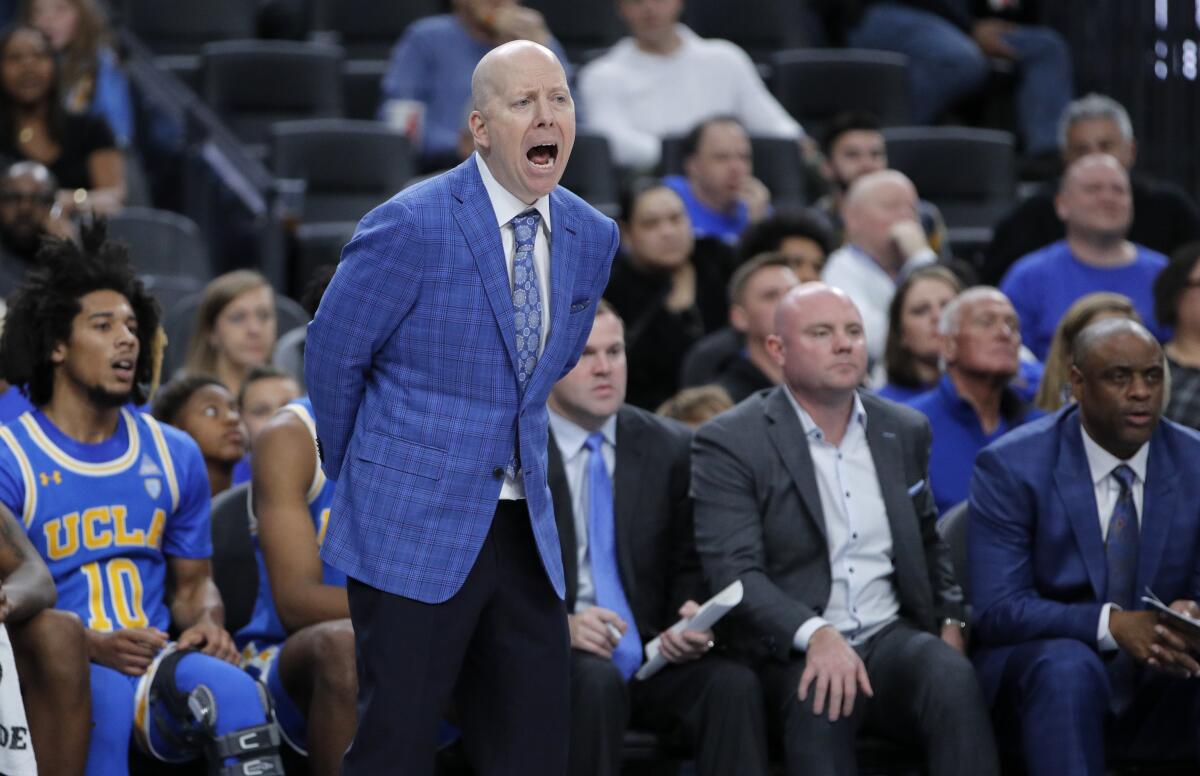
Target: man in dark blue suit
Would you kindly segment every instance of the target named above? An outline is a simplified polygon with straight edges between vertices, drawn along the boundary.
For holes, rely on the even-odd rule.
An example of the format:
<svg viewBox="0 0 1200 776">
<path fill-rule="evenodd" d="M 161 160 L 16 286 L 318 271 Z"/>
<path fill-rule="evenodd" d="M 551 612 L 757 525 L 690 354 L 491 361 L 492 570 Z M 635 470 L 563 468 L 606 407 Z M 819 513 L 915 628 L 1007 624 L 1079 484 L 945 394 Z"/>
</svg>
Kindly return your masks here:
<svg viewBox="0 0 1200 776">
<path fill-rule="evenodd" d="M 1147 587 L 1177 611 L 1200 616 L 1195 600 L 1200 596 L 1200 478 L 1193 475 L 1200 456 L 1200 435 L 1162 418 L 1164 363 L 1161 347 L 1140 323 L 1112 318 L 1092 325 L 1078 336 L 1069 381 L 1078 403 L 1009 433 L 978 455 L 970 494 L 969 553 L 978 650 L 974 659 L 985 692 L 994 703 L 1001 732 L 1019 741 L 1030 776 L 1104 775 L 1106 752 L 1140 758 L 1196 758 L 1200 713 L 1200 684 L 1183 679 L 1200 674 L 1194 655 L 1200 645 L 1199 631 L 1149 609 L 1140 599 Z"/>
<path fill-rule="evenodd" d="M 437 723 L 452 699 L 471 763 L 480 774 L 561 774 L 566 766 L 569 654 L 562 560 L 546 476 L 547 396 L 554 383 L 572 368 L 586 342 L 619 238 L 615 224 L 558 185 L 574 141 L 574 107 L 562 67 L 550 50 L 526 40 L 496 47 L 481 60 L 471 80 L 474 109 L 468 118 L 477 153 L 455 169 L 402 192 L 364 217 L 308 331 L 306 372 L 327 474 L 338 483 L 322 557 L 347 574 L 359 680 L 359 725 L 344 762 L 346 774 L 432 773 Z"/>
</svg>

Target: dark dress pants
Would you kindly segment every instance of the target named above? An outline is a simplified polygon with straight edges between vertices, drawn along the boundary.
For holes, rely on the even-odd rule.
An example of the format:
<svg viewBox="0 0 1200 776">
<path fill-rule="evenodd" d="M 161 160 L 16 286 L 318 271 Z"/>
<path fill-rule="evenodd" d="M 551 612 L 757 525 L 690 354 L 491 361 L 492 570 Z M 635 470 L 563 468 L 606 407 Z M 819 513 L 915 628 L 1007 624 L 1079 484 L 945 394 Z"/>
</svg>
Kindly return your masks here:
<svg viewBox="0 0 1200 776">
<path fill-rule="evenodd" d="M 478 557 L 461 589 L 444 604 L 428 604 L 387 593 L 352 579 L 348 583 L 350 613 L 355 632 L 358 681 L 358 729 L 343 761 L 343 772 L 351 776 L 393 774 L 428 776 L 433 773 L 438 725 L 453 700 L 467 756 L 478 776 L 562 776 L 567 768 L 569 639 L 564 602 L 556 595 L 540 562 L 525 501 L 501 501 Z"/>
<path fill-rule="evenodd" d="M 812 714 L 812 685 L 805 702 L 799 701 L 797 692 L 805 664 L 803 654 L 786 663 L 773 662 L 764 669 L 763 680 L 770 710 L 778 714 L 782 727 L 788 776 L 854 776 L 857 772 L 855 741 L 860 728 L 899 742 L 922 746 L 931 776 L 998 776 L 999 768 L 990 717 L 971 662 L 936 636 L 899 619 L 856 648 L 866 668 L 875 697 L 858 694 L 851 717 L 829 722 L 827 703 L 823 715 Z"/>
</svg>

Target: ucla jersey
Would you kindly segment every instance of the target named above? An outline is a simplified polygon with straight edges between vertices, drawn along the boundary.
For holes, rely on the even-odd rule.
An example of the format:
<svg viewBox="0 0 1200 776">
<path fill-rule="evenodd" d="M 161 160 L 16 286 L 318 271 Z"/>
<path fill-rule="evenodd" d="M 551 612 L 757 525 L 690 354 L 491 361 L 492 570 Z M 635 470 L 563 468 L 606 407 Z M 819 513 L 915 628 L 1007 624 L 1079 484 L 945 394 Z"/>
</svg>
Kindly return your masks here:
<svg viewBox="0 0 1200 776">
<path fill-rule="evenodd" d="M 258 650 L 283 642 L 287 637 L 287 633 L 276 612 L 265 563 L 257 535 L 257 522 L 252 516 L 251 525 L 254 542 L 259 581 L 257 598 L 251 619 L 236 635 L 237 644 L 242 647 L 252 642 Z M 313 439 L 314 475 L 307 492 L 307 503 L 316 534 L 318 549 L 323 542 L 328 524 L 335 483 L 325 477 L 316 452 L 316 430 L 311 403 L 307 397 L 301 397 L 284 406 L 281 411 L 292 412 L 304 422 Z M 322 561 L 322 584 L 345 587 L 346 582 L 345 573 Z"/>
<path fill-rule="evenodd" d="M 59 608 L 75 612 L 89 628 L 102 631 L 151 626 L 166 631 L 171 619 L 166 600 L 166 557 L 206 558 L 211 556 L 208 481 L 200 451 L 190 437 L 143 414 L 122 407 L 115 435 L 98 444 L 83 444 L 66 436 L 40 411 L 27 412 L 0 430 L 0 500 L 18 517 L 55 579 Z"/>
</svg>

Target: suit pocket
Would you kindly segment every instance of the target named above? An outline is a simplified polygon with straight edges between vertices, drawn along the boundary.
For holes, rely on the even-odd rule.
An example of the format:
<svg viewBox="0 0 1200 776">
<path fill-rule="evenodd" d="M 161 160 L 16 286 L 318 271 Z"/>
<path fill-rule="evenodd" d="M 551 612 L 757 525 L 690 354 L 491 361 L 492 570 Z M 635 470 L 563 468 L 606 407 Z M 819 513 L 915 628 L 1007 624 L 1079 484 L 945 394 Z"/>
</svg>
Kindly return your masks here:
<svg viewBox="0 0 1200 776">
<path fill-rule="evenodd" d="M 581 312 L 590 306 L 590 298 L 583 298 L 583 299 L 572 301 L 569 310 L 569 314 L 572 315 Z"/>
<path fill-rule="evenodd" d="M 446 465 L 447 451 L 402 438 L 378 432 L 367 432 L 363 437 L 358 450 L 358 458 L 384 467 L 435 480 L 440 478 Z"/>
</svg>

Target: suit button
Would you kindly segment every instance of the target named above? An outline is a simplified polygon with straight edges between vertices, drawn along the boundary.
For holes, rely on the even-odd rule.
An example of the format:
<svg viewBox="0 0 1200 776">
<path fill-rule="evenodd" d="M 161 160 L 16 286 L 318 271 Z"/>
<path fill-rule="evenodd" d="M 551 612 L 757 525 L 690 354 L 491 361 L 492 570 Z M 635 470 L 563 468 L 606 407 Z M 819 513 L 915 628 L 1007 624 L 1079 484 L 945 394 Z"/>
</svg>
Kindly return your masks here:
<svg viewBox="0 0 1200 776">
<path fill-rule="evenodd" d="M 492 472 L 492 476 L 497 479 L 500 479 L 504 477 L 504 469 L 501 467 L 495 467 Z"/>
</svg>

